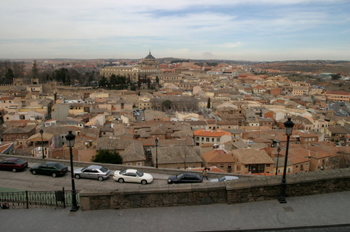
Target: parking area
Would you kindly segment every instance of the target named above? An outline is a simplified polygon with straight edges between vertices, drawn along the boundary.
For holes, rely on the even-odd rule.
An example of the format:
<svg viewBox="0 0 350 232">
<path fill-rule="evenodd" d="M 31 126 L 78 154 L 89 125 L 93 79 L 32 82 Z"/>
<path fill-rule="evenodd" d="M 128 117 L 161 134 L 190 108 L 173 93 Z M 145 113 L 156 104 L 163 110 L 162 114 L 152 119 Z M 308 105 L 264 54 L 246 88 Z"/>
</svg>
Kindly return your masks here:
<svg viewBox="0 0 350 232">
<path fill-rule="evenodd" d="M 50 191 L 59 190 L 63 187 L 68 190 L 72 189 L 71 188 L 71 174 L 69 171 L 65 176 L 61 177 L 52 178 L 51 176 L 39 175 L 34 175 L 29 172 L 30 167 L 37 165 L 34 163 L 29 163 L 29 168 L 23 171 L 19 171 L 15 173 L 8 171 L 4 171 L 0 170 L 0 192 L 2 188 L 3 189 L 26 190 L 37 191 Z M 141 184 L 133 183 L 119 183 L 113 180 L 113 175 L 115 170 L 111 170 L 111 175 L 107 180 L 101 181 L 90 179 L 75 179 L 75 185 L 77 190 L 88 189 L 121 189 L 130 186 L 138 186 Z M 155 174 L 150 173 L 154 179 L 151 185 L 166 185 L 168 176 L 169 175 Z"/>
</svg>

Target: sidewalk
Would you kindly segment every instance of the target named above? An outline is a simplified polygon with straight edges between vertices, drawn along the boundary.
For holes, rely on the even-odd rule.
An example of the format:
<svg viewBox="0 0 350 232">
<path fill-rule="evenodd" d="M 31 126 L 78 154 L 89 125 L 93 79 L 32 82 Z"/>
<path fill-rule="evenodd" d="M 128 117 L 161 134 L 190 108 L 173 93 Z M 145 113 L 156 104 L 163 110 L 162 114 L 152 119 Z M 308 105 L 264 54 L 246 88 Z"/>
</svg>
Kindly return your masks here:
<svg viewBox="0 0 350 232">
<path fill-rule="evenodd" d="M 70 212 L 69 209 L 53 208 L 10 210 L 0 210 L 0 217 L 4 224 L 4 231 L 49 231 L 53 232 L 70 231 L 78 232 L 95 231 L 103 232 L 106 231 L 139 231 L 202 231 L 235 230 L 298 227 L 320 226 L 346 224 L 350 224 L 350 192 L 335 193 L 302 197 L 287 198 L 288 204 L 281 204 L 276 200 L 256 202 L 228 205 L 224 204 L 193 206 L 154 208 L 145 208 L 118 210 L 84 211 Z M 338 231 L 336 230 L 326 230 L 329 231 Z"/>
</svg>

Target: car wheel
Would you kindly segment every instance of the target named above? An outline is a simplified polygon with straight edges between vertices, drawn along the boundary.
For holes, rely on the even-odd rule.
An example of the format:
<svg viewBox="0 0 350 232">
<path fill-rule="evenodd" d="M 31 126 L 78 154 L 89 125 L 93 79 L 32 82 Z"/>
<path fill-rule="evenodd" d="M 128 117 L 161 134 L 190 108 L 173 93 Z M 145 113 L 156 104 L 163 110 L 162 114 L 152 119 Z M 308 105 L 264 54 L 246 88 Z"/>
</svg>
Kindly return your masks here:
<svg viewBox="0 0 350 232">
<path fill-rule="evenodd" d="M 80 179 L 80 175 L 76 174 L 75 177 L 76 179 Z"/>
<path fill-rule="evenodd" d="M 123 183 L 124 181 L 125 180 L 121 178 L 119 179 L 118 180 L 119 183 Z"/>
<path fill-rule="evenodd" d="M 14 172 L 18 171 L 16 169 L 12 169 L 13 173 Z"/>
<path fill-rule="evenodd" d="M 52 177 L 55 178 L 57 176 L 56 173 L 52 173 Z"/>
<path fill-rule="evenodd" d="M 98 177 L 99 182 L 100 181 L 103 181 L 103 177 Z"/>
<path fill-rule="evenodd" d="M 34 169 L 32 172 L 33 175 L 36 175 L 36 171 Z"/>
<path fill-rule="evenodd" d="M 146 180 L 142 180 L 141 183 L 142 185 L 146 185 L 147 183 L 147 181 Z"/>
</svg>

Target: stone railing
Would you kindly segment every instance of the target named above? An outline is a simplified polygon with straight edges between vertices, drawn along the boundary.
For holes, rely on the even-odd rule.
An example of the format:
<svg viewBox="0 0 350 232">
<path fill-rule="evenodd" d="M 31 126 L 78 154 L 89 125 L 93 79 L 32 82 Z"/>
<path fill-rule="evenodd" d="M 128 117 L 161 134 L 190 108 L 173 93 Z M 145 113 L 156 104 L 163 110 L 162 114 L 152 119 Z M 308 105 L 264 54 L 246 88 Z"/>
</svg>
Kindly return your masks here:
<svg viewBox="0 0 350 232">
<path fill-rule="evenodd" d="M 198 184 L 164 185 L 160 186 L 149 185 L 134 186 L 129 188 L 119 189 L 107 189 L 96 191 L 83 190 L 79 193 L 81 206 L 81 210 L 119 209 L 149 207 L 161 207 L 225 203 L 229 204 L 236 203 L 277 199 L 280 192 L 281 176 L 271 176 L 260 178 L 245 178 L 217 183 L 206 182 Z M 350 191 L 350 168 L 346 169 L 340 169 L 287 175 L 287 180 L 286 197 L 302 196 L 335 192 L 346 191 Z"/>
</svg>

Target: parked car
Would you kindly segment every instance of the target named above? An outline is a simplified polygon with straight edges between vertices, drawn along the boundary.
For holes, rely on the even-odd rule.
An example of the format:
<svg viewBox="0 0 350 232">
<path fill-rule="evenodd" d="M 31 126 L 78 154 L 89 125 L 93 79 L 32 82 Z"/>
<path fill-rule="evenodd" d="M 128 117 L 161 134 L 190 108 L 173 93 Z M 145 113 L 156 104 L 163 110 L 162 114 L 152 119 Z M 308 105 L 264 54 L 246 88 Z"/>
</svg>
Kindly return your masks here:
<svg viewBox="0 0 350 232">
<path fill-rule="evenodd" d="M 198 175 L 199 174 L 191 173 L 184 173 L 174 176 L 170 176 L 168 179 L 168 184 L 179 183 L 199 183 L 203 182 L 203 178 Z"/>
<path fill-rule="evenodd" d="M 47 162 L 47 163 L 39 165 L 33 166 L 35 167 L 30 168 L 30 172 L 34 175 L 39 174 L 47 175 L 51 175 L 54 179 L 57 176 L 62 176 L 66 174 L 68 170 L 66 166 L 62 164 L 55 162 Z"/>
<path fill-rule="evenodd" d="M 128 170 L 120 171 L 118 170 L 114 172 L 113 180 L 120 182 L 119 183 L 127 182 L 131 182 L 140 183 L 144 185 L 146 184 L 150 184 L 153 180 L 153 176 L 147 173 L 143 173 L 135 169 L 126 169 Z"/>
<path fill-rule="evenodd" d="M 91 165 L 85 168 L 81 168 L 74 170 L 74 175 L 76 179 L 85 178 L 96 179 L 100 181 L 102 181 L 106 179 L 110 176 L 110 170 L 107 169 L 101 166 L 95 165 Z"/>
<path fill-rule="evenodd" d="M 0 170 L 9 170 L 15 172 L 17 172 L 19 170 L 23 170 L 28 167 L 28 162 L 21 160 L 23 159 L 15 158 L 6 158 L 6 159 L 0 162 Z"/>
<path fill-rule="evenodd" d="M 213 179 L 209 181 L 211 182 L 223 182 L 229 180 L 239 179 L 239 177 L 233 176 L 224 176 L 217 179 Z"/>
</svg>

